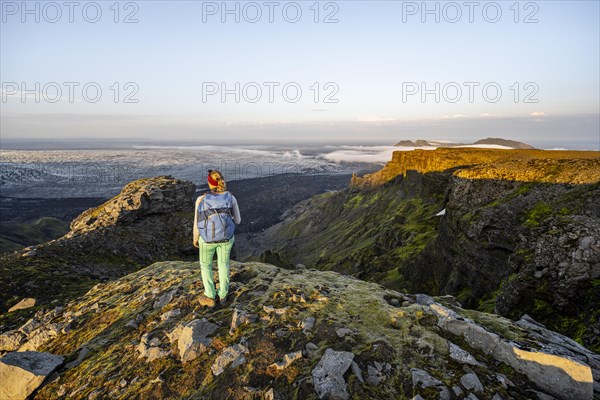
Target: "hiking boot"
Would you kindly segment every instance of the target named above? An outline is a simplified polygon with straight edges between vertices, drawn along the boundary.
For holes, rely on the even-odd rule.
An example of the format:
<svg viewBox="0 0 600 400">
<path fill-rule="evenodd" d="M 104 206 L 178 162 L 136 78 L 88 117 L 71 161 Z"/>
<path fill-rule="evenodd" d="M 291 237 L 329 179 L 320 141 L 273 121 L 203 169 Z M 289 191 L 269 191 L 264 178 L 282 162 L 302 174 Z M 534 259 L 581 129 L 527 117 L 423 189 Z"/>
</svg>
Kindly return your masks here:
<svg viewBox="0 0 600 400">
<path fill-rule="evenodd" d="M 228 300 L 229 296 L 226 296 L 226 297 L 219 300 L 219 305 L 225 307 L 229 305 Z"/>
<path fill-rule="evenodd" d="M 213 308 L 216 304 L 215 299 L 208 297 L 203 294 L 199 296 L 198 299 L 199 304 L 205 307 Z"/>
</svg>

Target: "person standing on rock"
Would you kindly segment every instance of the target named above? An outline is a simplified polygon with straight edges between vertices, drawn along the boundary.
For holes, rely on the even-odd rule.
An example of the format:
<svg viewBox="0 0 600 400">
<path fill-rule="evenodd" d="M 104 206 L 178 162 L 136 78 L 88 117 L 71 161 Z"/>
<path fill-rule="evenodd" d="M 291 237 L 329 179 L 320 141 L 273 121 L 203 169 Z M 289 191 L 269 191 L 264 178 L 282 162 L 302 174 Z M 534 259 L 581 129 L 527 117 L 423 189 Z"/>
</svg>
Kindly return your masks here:
<svg viewBox="0 0 600 400">
<path fill-rule="evenodd" d="M 229 287 L 230 255 L 234 240 L 235 225 L 241 223 L 241 218 L 236 198 L 226 190 L 226 183 L 221 172 L 217 170 L 208 170 L 208 185 L 210 190 L 198 197 L 195 203 L 195 213 L 193 231 L 193 245 L 199 249 L 199 256 L 204 292 L 198 299 L 199 303 L 206 307 L 214 307 L 216 303 L 217 294 L 222 305 L 226 304 Z M 215 251 L 217 253 L 219 286 L 218 294 L 215 288 L 212 269 L 212 263 Z"/>
</svg>

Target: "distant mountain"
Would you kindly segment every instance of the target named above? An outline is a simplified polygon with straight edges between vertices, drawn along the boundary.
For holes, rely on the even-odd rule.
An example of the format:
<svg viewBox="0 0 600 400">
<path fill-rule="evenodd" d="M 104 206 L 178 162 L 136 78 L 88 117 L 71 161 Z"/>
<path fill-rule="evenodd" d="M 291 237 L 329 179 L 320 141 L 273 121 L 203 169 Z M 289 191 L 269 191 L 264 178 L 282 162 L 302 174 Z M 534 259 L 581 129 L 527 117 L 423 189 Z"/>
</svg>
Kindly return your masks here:
<svg viewBox="0 0 600 400">
<path fill-rule="evenodd" d="M 498 145 L 512 148 L 517 149 L 534 149 L 534 147 L 528 144 L 521 142 L 510 140 L 499 138 L 487 138 L 485 139 L 479 140 L 474 143 L 476 145 Z"/>
<path fill-rule="evenodd" d="M 470 144 L 430 140 L 415 140 L 417 141 L 405 140 L 400 141 L 394 145 L 396 146 L 403 147 L 415 147 L 419 148 L 424 147 L 433 147 L 437 148 L 442 147 L 448 148 L 457 147 L 480 147 L 489 148 L 518 149 L 534 149 L 534 147 L 528 144 L 521 142 L 499 138 L 485 138 L 487 139 L 482 139 Z"/>
</svg>

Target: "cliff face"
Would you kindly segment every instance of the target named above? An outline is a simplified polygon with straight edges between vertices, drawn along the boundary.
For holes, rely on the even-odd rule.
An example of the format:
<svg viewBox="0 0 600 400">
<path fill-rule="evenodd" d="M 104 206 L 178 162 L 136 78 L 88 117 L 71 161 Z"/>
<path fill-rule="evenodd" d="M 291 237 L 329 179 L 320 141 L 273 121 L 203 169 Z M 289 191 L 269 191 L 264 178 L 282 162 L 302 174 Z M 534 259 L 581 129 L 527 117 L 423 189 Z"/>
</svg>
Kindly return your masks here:
<svg viewBox="0 0 600 400">
<path fill-rule="evenodd" d="M 472 180 L 454 177 L 450 186 L 445 215 L 440 218 L 436 239 L 418 256 L 405 265 L 405 275 L 416 284 L 412 289 L 455 294 L 463 305 L 490 311 L 515 318 L 527 313 L 548 325 L 594 348 L 598 348 L 599 314 L 600 243 L 598 233 L 600 226 L 600 211 L 597 200 L 600 196 L 600 185 L 564 185 L 483 180 Z M 431 279 L 424 278 L 423 268 L 429 268 L 440 284 L 432 286 Z"/>
<path fill-rule="evenodd" d="M 433 298 L 425 295 L 406 295 L 332 272 L 309 270 L 285 270 L 262 262 L 232 263 L 231 304 L 213 309 L 200 308 L 195 299 L 202 290 L 198 263 L 163 261 L 111 282 L 100 284 L 65 307 L 43 310 L 21 327 L 0 336 L 0 371 L 12 384 L 1 389 L 24 392 L 31 375 L 18 370 L 38 359 L 54 361 L 35 381 L 37 385 L 49 374 L 44 386 L 36 390 L 34 399 L 101 399 L 105 398 L 172 399 L 265 399 L 360 399 L 406 398 L 445 399 L 466 397 L 516 399 L 589 399 L 599 394 L 600 357 L 569 339 L 545 328 L 527 316 L 516 322 L 498 316 L 460 308 L 452 297 Z"/>
<path fill-rule="evenodd" d="M 464 306 L 501 314 L 517 319 L 527 314 L 595 349 L 600 349 L 598 317 L 600 313 L 598 230 L 600 223 L 597 200 L 600 196 L 600 159 L 597 152 L 560 152 L 459 149 L 441 149 L 434 151 L 396 152 L 383 171 L 360 178 L 354 177 L 349 189 L 301 203 L 279 224 L 268 230 L 263 248 L 271 250 L 263 258 L 286 264 L 301 263 L 321 269 L 332 269 L 383 284 L 387 287 L 405 291 L 455 295 Z"/>
<path fill-rule="evenodd" d="M 557 183 L 590 183 L 597 182 L 600 178 L 598 164 L 599 152 L 585 151 L 510 150 L 461 148 L 457 149 L 441 148 L 433 150 L 394 151 L 392 158 L 380 171 L 360 177 L 356 175 L 352 176 L 351 187 L 355 188 L 374 187 L 382 185 L 400 175 L 405 175 L 410 170 L 423 173 L 447 171 L 460 168 L 462 174 L 467 174 L 469 178 L 485 178 L 535 182 L 545 181 Z M 569 176 L 556 177 L 553 173 L 560 173 L 561 162 L 570 163 L 580 163 L 574 160 L 597 160 L 591 164 L 583 162 L 586 167 L 586 171 L 577 172 L 577 168 L 568 168 L 574 173 Z M 479 166 L 471 172 L 464 167 Z M 486 175 L 492 166 L 494 174 Z M 572 182 L 574 175 L 578 175 L 577 182 Z"/>
</svg>

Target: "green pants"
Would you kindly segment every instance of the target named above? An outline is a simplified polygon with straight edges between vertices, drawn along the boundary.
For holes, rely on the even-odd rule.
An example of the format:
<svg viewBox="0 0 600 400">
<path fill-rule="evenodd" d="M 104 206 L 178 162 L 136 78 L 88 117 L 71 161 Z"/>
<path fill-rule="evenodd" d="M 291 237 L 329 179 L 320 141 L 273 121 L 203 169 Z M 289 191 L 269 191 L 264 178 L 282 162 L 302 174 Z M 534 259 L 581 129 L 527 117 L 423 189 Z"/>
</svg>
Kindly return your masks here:
<svg viewBox="0 0 600 400">
<path fill-rule="evenodd" d="M 225 299 L 228 293 L 229 287 L 229 275 L 230 267 L 229 263 L 231 250 L 234 243 L 234 236 L 228 242 L 216 243 L 207 243 L 200 237 L 198 242 L 199 246 L 199 257 L 205 296 L 215 299 L 216 295 L 215 285 L 213 280 L 212 263 L 215 251 L 217 253 L 219 284 L 219 298 Z"/>
</svg>

